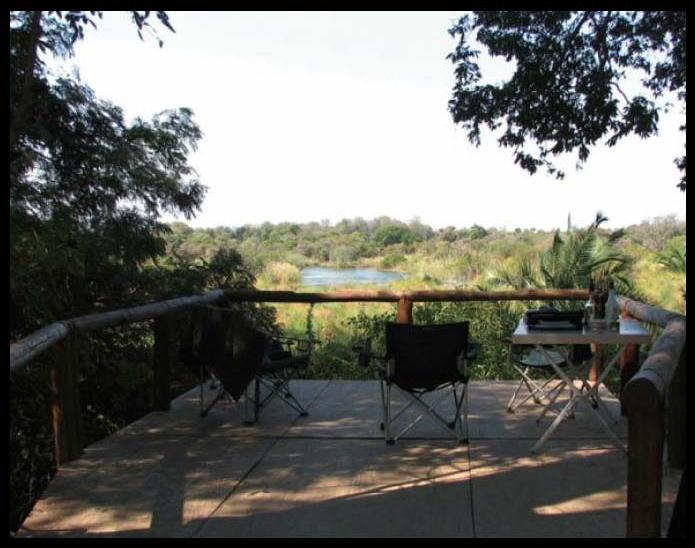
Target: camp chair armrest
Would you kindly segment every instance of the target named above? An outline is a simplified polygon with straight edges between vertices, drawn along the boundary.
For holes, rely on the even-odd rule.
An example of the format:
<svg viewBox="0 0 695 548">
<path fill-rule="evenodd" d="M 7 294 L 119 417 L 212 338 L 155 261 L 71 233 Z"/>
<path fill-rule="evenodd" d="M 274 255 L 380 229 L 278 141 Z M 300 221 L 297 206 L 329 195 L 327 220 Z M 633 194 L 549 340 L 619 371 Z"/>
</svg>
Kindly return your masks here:
<svg viewBox="0 0 695 548">
<path fill-rule="evenodd" d="M 358 365 L 364 367 L 368 367 L 371 363 L 372 360 L 383 361 L 387 360 L 385 355 L 379 355 L 372 352 L 366 348 L 361 346 L 353 346 L 352 350 L 358 354 Z"/>
</svg>

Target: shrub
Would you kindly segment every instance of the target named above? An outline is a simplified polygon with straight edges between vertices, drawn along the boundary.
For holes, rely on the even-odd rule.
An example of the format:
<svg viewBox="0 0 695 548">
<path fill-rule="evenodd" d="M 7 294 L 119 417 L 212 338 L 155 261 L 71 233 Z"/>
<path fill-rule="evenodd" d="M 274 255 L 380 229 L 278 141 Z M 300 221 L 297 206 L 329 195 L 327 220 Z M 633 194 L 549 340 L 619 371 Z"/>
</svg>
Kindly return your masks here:
<svg viewBox="0 0 695 548">
<path fill-rule="evenodd" d="M 388 254 L 382 259 L 381 263 L 381 267 L 386 269 L 392 268 L 404 262 L 406 258 L 405 259 L 405 255 L 399 252 L 393 252 Z"/>
</svg>

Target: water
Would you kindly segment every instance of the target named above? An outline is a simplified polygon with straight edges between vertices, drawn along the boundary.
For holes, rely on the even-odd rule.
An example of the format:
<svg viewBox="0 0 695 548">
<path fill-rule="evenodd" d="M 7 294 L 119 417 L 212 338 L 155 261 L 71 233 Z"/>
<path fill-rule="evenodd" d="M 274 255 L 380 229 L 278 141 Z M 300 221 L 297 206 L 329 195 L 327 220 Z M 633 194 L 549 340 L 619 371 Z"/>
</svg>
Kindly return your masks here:
<svg viewBox="0 0 695 548">
<path fill-rule="evenodd" d="M 302 284 L 306 286 L 334 286 L 364 284 L 376 284 L 381 285 L 390 283 L 392 281 L 404 278 L 404 274 L 392 271 L 382 271 L 371 268 L 342 268 L 310 267 L 301 270 Z"/>
</svg>

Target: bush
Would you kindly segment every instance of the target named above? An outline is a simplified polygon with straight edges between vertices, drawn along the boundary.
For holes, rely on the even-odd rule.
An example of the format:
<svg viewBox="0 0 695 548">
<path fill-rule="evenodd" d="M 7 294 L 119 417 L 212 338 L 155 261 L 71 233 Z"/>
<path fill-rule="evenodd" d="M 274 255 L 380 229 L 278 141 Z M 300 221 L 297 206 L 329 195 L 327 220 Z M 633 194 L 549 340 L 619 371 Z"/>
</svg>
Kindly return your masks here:
<svg viewBox="0 0 695 548">
<path fill-rule="evenodd" d="M 382 259 L 381 263 L 381 267 L 385 269 L 389 269 L 394 267 L 404 262 L 406 258 L 404 254 L 399 252 L 393 252 L 388 254 Z"/>
</svg>

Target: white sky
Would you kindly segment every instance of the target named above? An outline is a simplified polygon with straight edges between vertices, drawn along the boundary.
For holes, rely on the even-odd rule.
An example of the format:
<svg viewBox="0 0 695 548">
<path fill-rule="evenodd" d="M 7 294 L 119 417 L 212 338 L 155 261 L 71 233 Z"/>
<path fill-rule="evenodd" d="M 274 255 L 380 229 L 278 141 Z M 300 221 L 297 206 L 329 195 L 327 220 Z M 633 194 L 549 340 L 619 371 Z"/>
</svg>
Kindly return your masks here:
<svg viewBox="0 0 695 548">
<path fill-rule="evenodd" d="M 662 118 L 660 136 L 647 140 L 629 137 L 612 148 L 594 148 L 583 171 L 575 171 L 573 158 L 563 182 L 541 173 L 531 176 L 514 164 L 511 150 L 498 148 L 494 138 L 484 139 L 481 148 L 470 146 L 463 130 L 455 127 L 447 108 L 453 82 L 453 65 L 445 58 L 456 43 L 447 32 L 458 13 L 260 13 L 168 12 L 176 34 L 156 25 L 165 46 L 160 49 L 152 38 L 140 41 L 127 13 L 105 13 L 97 31 L 89 30 L 68 64 L 77 66 L 82 79 L 101 97 L 121 106 L 128 117 L 147 117 L 166 108 L 191 107 L 205 136 L 190 159 L 208 190 L 201 212 L 189 224 L 196 227 L 233 226 L 287 221 L 302 222 L 386 215 L 406 221 L 416 217 L 436 228 L 450 226 L 565 228 L 569 211 L 576 226 L 589 225 L 599 208 L 610 220 L 607 226 L 623 226 L 670 213 L 685 219 L 685 195 L 675 187 L 680 177 L 672 160 L 683 153 L 683 133 L 676 130 L 682 121 L 677 109 Z"/>
</svg>

